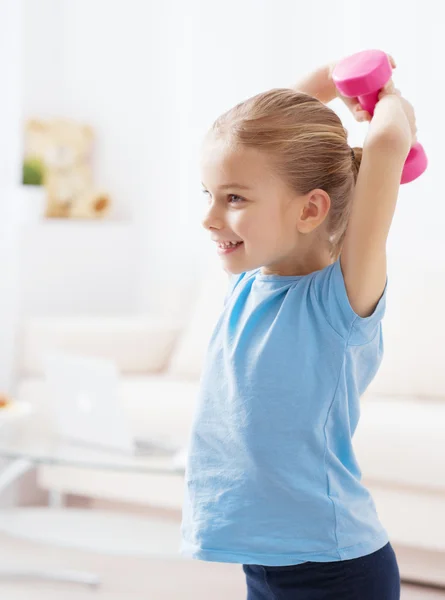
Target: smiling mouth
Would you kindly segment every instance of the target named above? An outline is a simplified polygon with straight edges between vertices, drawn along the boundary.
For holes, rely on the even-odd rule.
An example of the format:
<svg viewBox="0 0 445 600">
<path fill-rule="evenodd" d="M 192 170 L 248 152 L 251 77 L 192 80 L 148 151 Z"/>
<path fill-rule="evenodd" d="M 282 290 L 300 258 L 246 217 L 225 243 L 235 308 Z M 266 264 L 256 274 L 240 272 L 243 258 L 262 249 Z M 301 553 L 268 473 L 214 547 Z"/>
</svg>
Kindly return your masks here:
<svg viewBox="0 0 445 600">
<path fill-rule="evenodd" d="M 217 247 L 218 253 L 225 254 L 227 254 L 233 252 L 240 247 L 243 243 L 244 242 L 238 242 L 234 243 L 226 244 L 222 245 L 218 244 Z"/>
<path fill-rule="evenodd" d="M 221 248 L 227 248 L 234 247 L 242 243 L 242 241 L 237 241 L 235 242 L 223 242 L 217 243 L 217 246 Z"/>
</svg>

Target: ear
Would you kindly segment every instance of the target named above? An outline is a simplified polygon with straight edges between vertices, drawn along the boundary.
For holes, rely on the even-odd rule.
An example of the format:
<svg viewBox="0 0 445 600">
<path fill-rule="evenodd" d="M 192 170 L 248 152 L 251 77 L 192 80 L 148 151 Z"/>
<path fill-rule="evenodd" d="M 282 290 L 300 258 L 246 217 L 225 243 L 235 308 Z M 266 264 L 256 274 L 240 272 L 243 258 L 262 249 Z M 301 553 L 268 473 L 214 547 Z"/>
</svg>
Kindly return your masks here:
<svg viewBox="0 0 445 600">
<path fill-rule="evenodd" d="M 311 191 L 303 197 L 302 207 L 300 216 L 299 229 L 301 233 L 310 233 L 320 225 L 322 224 L 329 212 L 331 203 L 329 194 L 324 190 L 318 188 Z"/>
</svg>

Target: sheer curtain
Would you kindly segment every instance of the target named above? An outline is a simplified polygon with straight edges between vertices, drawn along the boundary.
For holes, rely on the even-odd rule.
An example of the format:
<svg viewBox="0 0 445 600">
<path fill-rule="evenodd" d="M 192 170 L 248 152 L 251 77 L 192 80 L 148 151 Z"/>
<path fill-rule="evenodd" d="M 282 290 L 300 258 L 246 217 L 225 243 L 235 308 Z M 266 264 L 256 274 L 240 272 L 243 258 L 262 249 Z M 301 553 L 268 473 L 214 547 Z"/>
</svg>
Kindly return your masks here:
<svg viewBox="0 0 445 600">
<path fill-rule="evenodd" d="M 20 213 L 22 130 L 22 0 L 0 0 L 0 80 L 2 91 L 0 98 L 0 264 L 0 392 L 13 392 L 18 332 L 21 300 L 20 295 Z"/>
</svg>

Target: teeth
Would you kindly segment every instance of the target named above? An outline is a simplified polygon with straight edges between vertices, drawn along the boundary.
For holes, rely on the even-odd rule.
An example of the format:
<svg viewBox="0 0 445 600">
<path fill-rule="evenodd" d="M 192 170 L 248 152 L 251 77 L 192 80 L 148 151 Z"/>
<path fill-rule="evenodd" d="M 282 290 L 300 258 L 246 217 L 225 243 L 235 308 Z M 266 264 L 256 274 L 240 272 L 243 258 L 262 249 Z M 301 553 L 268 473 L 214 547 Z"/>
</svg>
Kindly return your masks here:
<svg viewBox="0 0 445 600">
<path fill-rule="evenodd" d="M 235 246 L 239 244 L 241 242 L 226 242 L 222 243 L 219 243 L 218 246 L 222 248 L 227 248 Z"/>
</svg>

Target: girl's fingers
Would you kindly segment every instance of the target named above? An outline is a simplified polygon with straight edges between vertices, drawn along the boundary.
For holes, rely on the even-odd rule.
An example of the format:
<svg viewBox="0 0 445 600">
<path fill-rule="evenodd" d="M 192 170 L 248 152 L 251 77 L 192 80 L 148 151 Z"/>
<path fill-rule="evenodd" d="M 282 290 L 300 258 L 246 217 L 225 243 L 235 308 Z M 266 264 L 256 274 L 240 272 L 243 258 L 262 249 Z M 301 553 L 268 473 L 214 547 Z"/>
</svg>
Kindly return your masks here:
<svg viewBox="0 0 445 600">
<path fill-rule="evenodd" d="M 388 58 L 392 68 L 394 69 L 397 66 L 393 57 L 389 54 L 387 54 Z"/>
<path fill-rule="evenodd" d="M 357 99 L 356 98 L 352 106 L 351 112 L 352 112 L 355 119 L 356 120 L 360 122 L 363 121 L 367 121 L 371 120 L 371 116 L 369 112 L 363 109 Z"/>
<path fill-rule="evenodd" d="M 394 93 L 395 91 L 395 87 L 394 83 L 392 79 L 390 79 L 386 84 L 384 87 L 384 90 L 388 93 Z"/>
<path fill-rule="evenodd" d="M 357 98 L 342 97 L 343 100 L 348 107 L 352 114 L 355 120 L 360 122 L 365 121 L 371 121 L 371 116 L 369 112 L 363 109 L 359 102 Z"/>
<path fill-rule="evenodd" d="M 394 83 L 391 78 L 380 91 L 378 97 L 379 101 L 384 95 L 392 94 L 396 94 L 397 93 L 394 85 Z M 400 91 L 399 94 L 397 95 L 400 95 Z"/>
<path fill-rule="evenodd" d="M 359 107 L 360 108 L 357 98 L 343 97 L 343 100 L 349 109 L 350 110 L 353 112 Z"/>
<path fill-rule="evenodd" d="M 355 111 L 354 112 L 354 117 L 357 121 L 361 122 L 363 121 L 367 121 L 371 120 L 371 116 L 369 112 L 360 107 Z"/>
<path fill-rule="evenodd" d="M 356 119 L 361 122 L 365 121 L 369 121 L 371 120 L 371 116 L 369 112 L 365 111 L 359 111 L 356 116 Z"/>
<path fill-rule="evenodd" d="M 351 112 L 355 120 L 360 121 L 365 120 L 363 115 L 362 113 L 364 112 L 362 108 L 357 99 L 358 98 L 344 98 L 344 100 L 346 104 Z"/>
</svg>

